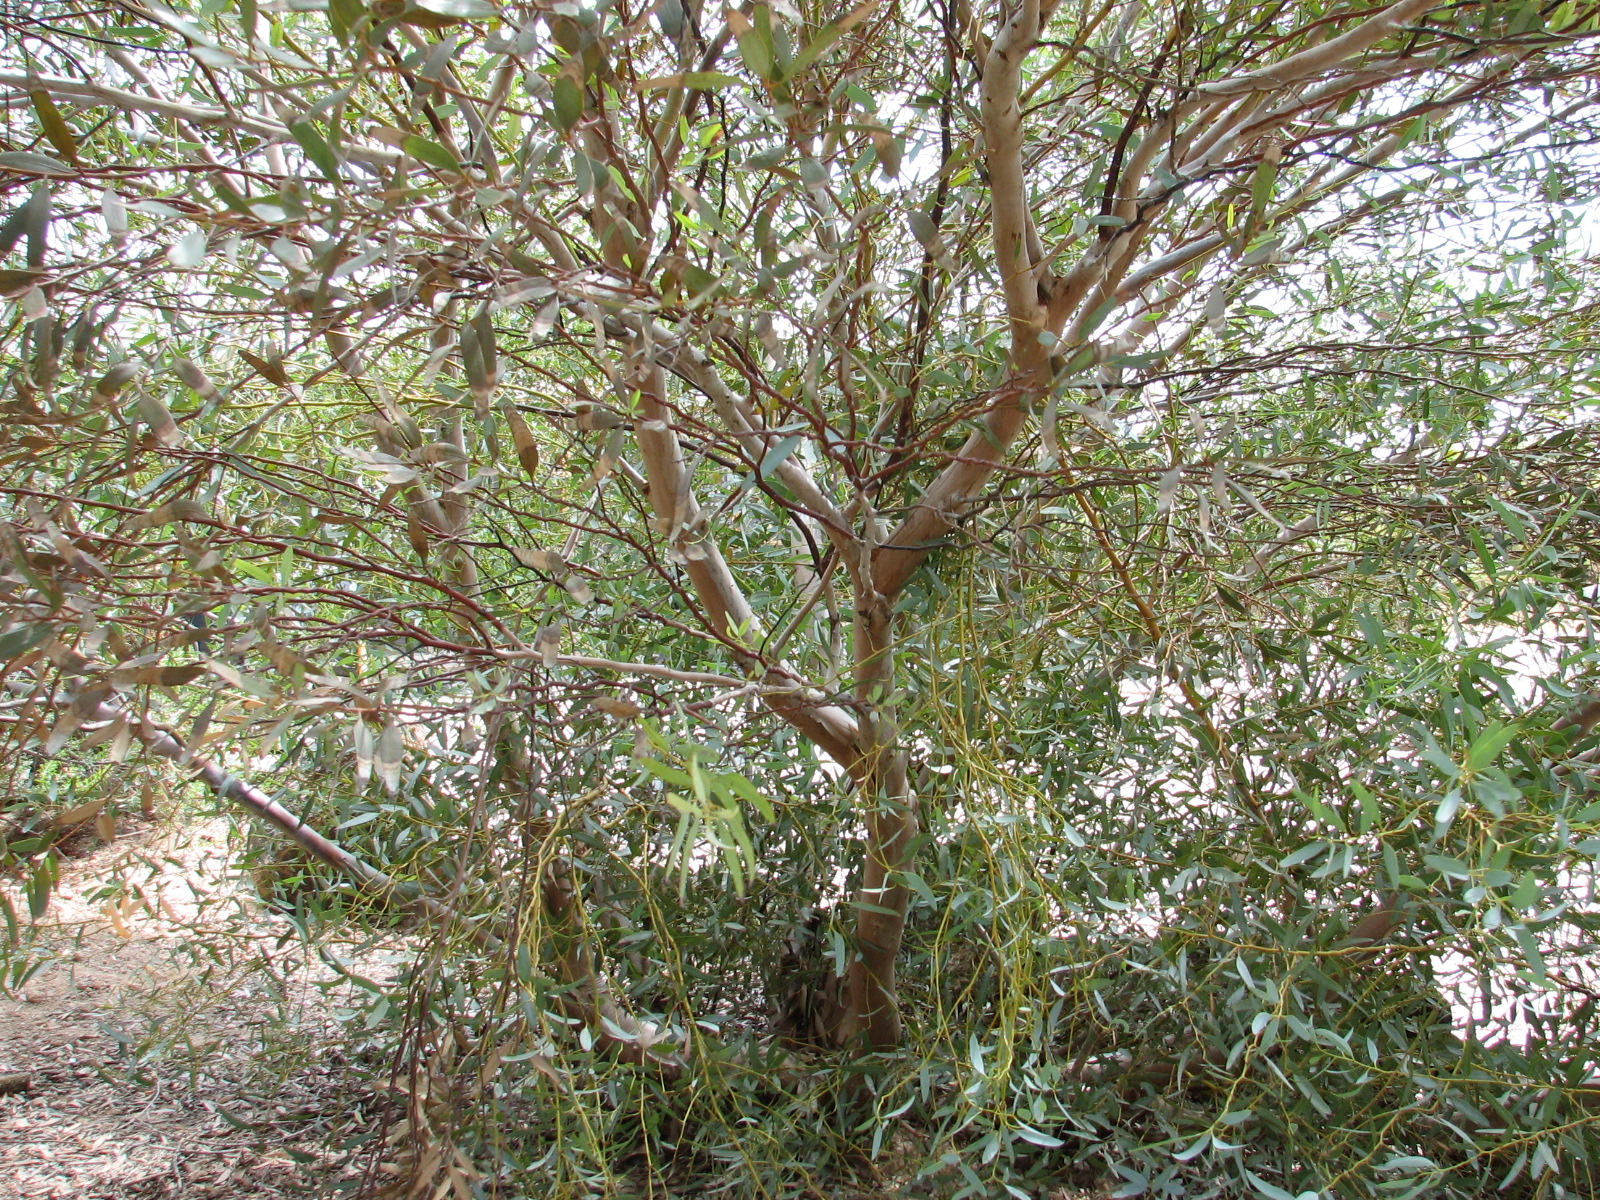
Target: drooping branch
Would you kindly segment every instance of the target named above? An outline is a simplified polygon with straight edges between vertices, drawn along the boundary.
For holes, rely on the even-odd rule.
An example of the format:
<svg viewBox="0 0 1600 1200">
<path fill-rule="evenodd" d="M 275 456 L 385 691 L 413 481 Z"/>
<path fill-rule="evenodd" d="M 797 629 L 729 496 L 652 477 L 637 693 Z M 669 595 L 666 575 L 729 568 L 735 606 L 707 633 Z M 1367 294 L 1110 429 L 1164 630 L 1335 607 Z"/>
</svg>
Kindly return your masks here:
<svg viewBox="0 0 1600 1200">
<path fill-rule="evenodd" d="M 117 88 L 94 82 L 59 77 L 0 72 L 0 86 L 14 88 L 21 94 L 41 90 L 75 103 L 87 101 L 131 112 L 140 112 L 201 126 L 223 126 L 264 138 L 271 142 L 292 142 L 293 138 L 285 126 L 236 108 L 209 108 Z M 378 165 L 392 165 L 402 159 L 396 150 L 353 141 L 344 149 L 349 156 Z"/>
<path fill-rule="evenodd" d="M 369 895 L 425 919 L 456 928 L 483 950 L 499 953 L 506 949 L 505 935 L 423 890 L 421 885 L 400 880 L 372 866 L 314 828 L 264 791 L 205 757 L 192 754 L 176 734 L 142 716 L 101 700 L 85 705 L 64 696 L 63 703 L 88 708 L 88 723 L 125 721 L 130 731 L 148 750 L 191 771 L 220 797 L 235 803 L 272 826 L 312 858 L 343 873 Z M 682 1068 L 682 1057 L 664 1042 L 664 1033 L 651 1023 L 639 1020 L 620 1008 L 576 921 L 580 902 L 563 863 L 557 864 L 543 885 L 546 915 L 568 943 L 561 959 L 561 982 L 567 987 L 557 999 L 568 1016 L 584 1021 L 598 1042 L 631 1061 L 652 1063 L 672 1072 Z"/>
</svg>

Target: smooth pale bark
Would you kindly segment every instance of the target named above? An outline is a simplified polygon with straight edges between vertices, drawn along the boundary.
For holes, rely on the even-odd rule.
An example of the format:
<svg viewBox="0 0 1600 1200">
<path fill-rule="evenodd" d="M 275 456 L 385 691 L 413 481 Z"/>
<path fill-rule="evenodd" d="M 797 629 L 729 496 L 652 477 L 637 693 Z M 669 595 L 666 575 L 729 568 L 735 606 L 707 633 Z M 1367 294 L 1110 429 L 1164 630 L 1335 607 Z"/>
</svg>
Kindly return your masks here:
<svg viewBox="0 0 1600 1200">
<path fill-rule="evenodd" d="M 1269 91 L 1301 81 L 1322 72 L 1338 68 L 1438 5 L 1438 0 L 1401 0 L 1343 35 L 1293 55 L 1275 64 L 1225 80 L 1202 85 L 1195 90 L 1204 95 L 1230 95 L 1255 91 Z"/>
<path fill-rule="evenodd" d="M 858 569 L 858 597 L 855 628 L 856 694 L 863 715 L 864 756 L 858 789 L 866 833 L 861 879 L 856 894 L 856 956 L 846 969 L 843 1017 L 833 1036 L 841 1044 L 859 1043 L 879 1049 L 897 1045 L 902 1033 L 895 977 L 909 903 L 909 889 L 896 875 L 907 868 L 918 829 L 917 807 L 908 782 L 908 754 L 900 744 L 895 708 L 890 699 L 894 689 L 895 633 L 889 599 L 870 590 L 870 572 L 864 565 Z"/>
</svg>

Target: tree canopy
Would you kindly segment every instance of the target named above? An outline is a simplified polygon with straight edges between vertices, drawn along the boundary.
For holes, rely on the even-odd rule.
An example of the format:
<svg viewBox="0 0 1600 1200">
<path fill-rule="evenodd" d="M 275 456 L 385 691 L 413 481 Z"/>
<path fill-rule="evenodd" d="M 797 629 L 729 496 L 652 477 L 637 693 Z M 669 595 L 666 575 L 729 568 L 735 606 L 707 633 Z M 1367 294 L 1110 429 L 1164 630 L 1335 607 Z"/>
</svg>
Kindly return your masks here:
<svg viewBox="0 0 1600 1200">
<path fill-rule="evenodd" d="M 1107 1181 L 1116 1197 L 1577 1196 L 1594 1193 L 1597 792 L 1595 224 L 1600 3 L 1095 0 L 710 6 L 695 0 L 66 0 L 4 11 L 0 634 L 13 833 L 5 863 L 43 913 L 57 860 L 28 821 L 48 800 L 183 771 L 289 835 L 304 870 L 264 896 L 307 930 L 410 911 L 415 960 L 396 990 L 374 987 L 366 1028 L 450 1102 L 443 1114 L 410 1091 L 405 1185 L 466 1195 L 829 1194 L 845 1177 L 918 1196 L 1033 1195 Z M 10 913 L 10 953 L 22 967 L 27 914 Z"/>
</svg>

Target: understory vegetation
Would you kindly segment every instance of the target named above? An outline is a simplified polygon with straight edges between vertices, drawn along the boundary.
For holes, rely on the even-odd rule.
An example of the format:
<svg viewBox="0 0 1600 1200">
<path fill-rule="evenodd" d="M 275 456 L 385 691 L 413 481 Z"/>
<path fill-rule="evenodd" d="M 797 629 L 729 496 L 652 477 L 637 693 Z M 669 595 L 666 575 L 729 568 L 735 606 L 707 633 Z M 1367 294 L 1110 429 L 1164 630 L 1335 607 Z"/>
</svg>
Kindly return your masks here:
<svg viewBox="0 0 1600 1200">
<path fill-rule="evenodd" d="M 699 0 L 69 0 L 1 7 L 0 720 L 8 989 L 38 966 L 29 927 L 48 911 L 64 834 L 188 786 L 237 812 L 260 912 L 311 946 L 330 936 L 406 947 L 397 978 L 340 975 L 351 1062 L 382 1116 L 349 1150 L 362 1194 L 476 1197 L 1132 1196 L 1290 1200 L 1600 1194 L 1600 906 L 1597 362 L 1600 4 L 1579 0 L 1030 0 L 709 5 Z"/>
</svg>

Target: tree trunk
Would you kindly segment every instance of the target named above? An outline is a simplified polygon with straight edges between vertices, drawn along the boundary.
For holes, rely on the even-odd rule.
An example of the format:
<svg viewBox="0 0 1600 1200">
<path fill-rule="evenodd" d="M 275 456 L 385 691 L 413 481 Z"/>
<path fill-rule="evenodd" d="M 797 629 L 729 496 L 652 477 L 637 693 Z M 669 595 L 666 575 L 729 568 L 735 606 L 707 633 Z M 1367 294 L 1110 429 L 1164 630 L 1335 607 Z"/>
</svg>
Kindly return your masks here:
<svg viewBox="0 0 1600 1200">
<path fill-rule="evenodd" d="M 903 937 L 910 892 L 898 875 L 907 867 L 918 830 L 916 803 L 908 784 L 908 756 L 900 741 L 894 694 L 894 621 L 891 601 L 871 586 L 870 551 L 854 569 L 858 602 L 855 628 L 856 696 L 860 711 L 863 752 L 857 784 L 866 835 L 861 878 L 856 894 L 856 955 L 846 971 L 843 991 L 844 1011 L 833 1036 L 837 1043 L 881 1049 L 897 1045 L 902 1035 L 894 973 Z M 865 524 L 872 535 L 881 533 L 877 517 L 868 513 Z"/>
</svg>

